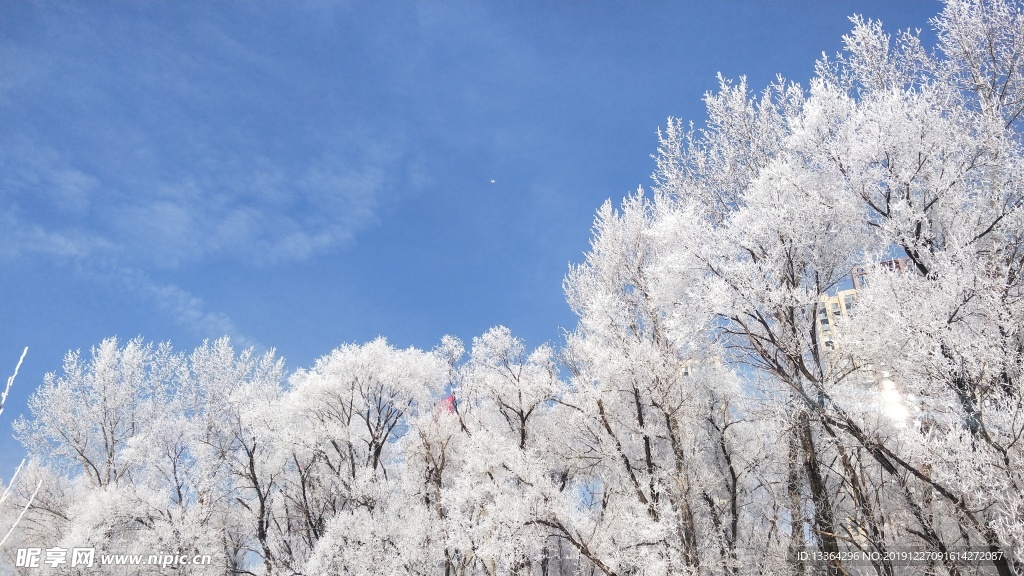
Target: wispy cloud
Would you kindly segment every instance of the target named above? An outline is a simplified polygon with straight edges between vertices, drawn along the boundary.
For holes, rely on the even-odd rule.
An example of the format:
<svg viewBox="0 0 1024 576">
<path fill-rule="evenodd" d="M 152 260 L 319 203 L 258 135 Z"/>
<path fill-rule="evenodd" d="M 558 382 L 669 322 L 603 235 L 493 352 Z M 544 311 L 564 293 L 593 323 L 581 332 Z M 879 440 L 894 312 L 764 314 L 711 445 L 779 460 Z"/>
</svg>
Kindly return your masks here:
<svg viewBox="0 0 1024 576">
<path fill-rule="evenodd" d="M 112 282 L 111 286 L 149 302 L 152 308 L 199 337 L 229 336 L 245 346 L 258 344 L 237 322 L 202 299 L 214 290 L 196 271 L 222 264 L 264 268 L 311 260 L 352 246 L 359 234 L 377 223 L 381 209 L 399 190 L 416 186 L 414 160 L 404 149 L 398 131 L 374 131 L 354 116 L 312 126 L 293 93 L 296 88 L 291 64 L 266 52 L 218 14 L 197 15 L 168 27 L 156 17 L 134 17 L 146 12 L 69 6 L 77 15 L 70 19 L 42 9 L 34 16 L 50 22 L 49 42 L 22 41 L 10 35 L 0 39 L 0 51 L 16 57 L 0 59 L 0 74 L 11 81 L 0 84 L 4 146 L 0 148 L 0 260 L 34 257 L 68 262 L 68 281 Z"/>
<path fill-rule="evenodd" d="M 178 324 L 199 338 L 212 339 L 227 335 L 238 345 L 247 348 L 252 346 L 262 350 L 265 346 L 242 331 L 230 317 L 223 313 L 209 310 L 202 299 L 182 288 L 172 284 L 162 284 L 155 281 L 142 271 L 128 268 L 122 268 L 115 271 L 115 277 L 129 291 L 151 299 L 156 306 Z"/>
<path fill-rule="evenodd" d="M 134 261 L 167 268 L 212 259 L 231 260 L 257 266 L 302 261 L 349 245 L 357 233 L 376 222 L 380 198 L 387 190 L 385 167 L 371 160 L 360 166 L 347 165 L 342 161 L 321 161 L 298 167 L 275 165 L 268 161 L 249 164 L 250 168 L 209 177 L 201 174 L 179 182 L 156 184 L 145 193 L 133 198 L 103 197 L 107 205 L 100 222 L 102 234 L 125 246 L 126 255 Z"/>
<path fill-rule="evenodd" d="M 89 173 L 85 166 L 76 166 L 75 159 L 29 145 L 8 147 L 0 155 L 0 207 L 2 251 L 8 258 L 22 253 L 82 257 L 99 249 L 137 266 L 177 267 L 210 259 L 227 259 L 257 266 L 300 261 L 348 246 L 359 232 L 376 222 L 380 202 L 395 186 L 387 176 L 399 167 L 387 164 L 384 146 L 371 147 L 354 159 L 328 155 L 296 165 L 263 158 L 248 161 L 223 152 L 224 168 L 220 171 L 199 170 L 182 179 L 170 180 L 158 172 L 141 188 L 131 181 L 144 179 L 139 175 L 116 179 Z"/>
<path fill-rule="evenodd" d="M 19 219 L 16 211 L 9 206 L 0 211 L 0 260 L 21 257 L 54 257 L 77 260 L 85 259 L 101 253 L 110 252 L 111 244 L 103 238 L 97 237 L 90 232 L 73 227 L 69 227 L 59 230 L 50 230 L 38 223 Z"/>
<path fill-rule="evenodd" d="M 213 9 L 168 26 L 157 10 L 114 10 L 68 6 L 78 15 L 71 20 L 42 9 L 34 17 L 52 21 L 53 42 L 21 42 L 16 38 L 0 39 L 0 50 L 18 58 L 0 63 L 0 72 L 14 79 L 0 86 L 0 102 L 5 108 L 4 147 L 0 151 L 0 212 L 17 214 L 5 235 L 5 254 L 38 253 L 39 238 L 55 252 L 73 252 L 61 239 L 103 244 L 128 266 L 172 268 L 217 259 L 262 266 L 309 259 L 349 245 L 357 234 L 376 222 L 383 198 L 404 186 L 410 160 L 396 132 L 372 127 L 349 109 L 335 114 L 334 105 L 310 115 L 304 107 L 321 105 L 320 91 L 336 92 L 354 85 L 344 76 L 314 79 L 293 71 L 305 60 L 268 51 L 251 34 Z M 98 30 L 122 31 L 99 37 Z M 303 87 L 314 80 L 326 85 Z"/>
</svg>

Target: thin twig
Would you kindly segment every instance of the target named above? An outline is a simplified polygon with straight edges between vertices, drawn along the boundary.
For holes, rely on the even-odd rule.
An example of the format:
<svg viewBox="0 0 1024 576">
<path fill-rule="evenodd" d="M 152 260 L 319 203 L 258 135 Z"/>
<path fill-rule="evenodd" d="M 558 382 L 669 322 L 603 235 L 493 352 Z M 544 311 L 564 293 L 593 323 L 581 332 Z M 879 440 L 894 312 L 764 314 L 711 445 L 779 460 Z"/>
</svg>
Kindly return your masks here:
<svg viewBox="0 0 1024 576">
<path fill-rule="evenodd" d="M 4 391 L 0 399 L 0 415 L 2 415 L 5 402 L 6 402 L 9 392 L 18 373 L 29 348 L 25 347 L 21 355 L 17 364 L 13 375 L 9 377 Z"/>
<path fill-rule="evenodd" d="M 16 481 L 17 477 L 23 466 L 25 462 L 25 459 L 22 459 L 15 471 L 8 485 L 5 489 L 2 495 L 0 495 L 0 506 L 6 501 L 10 494 L 11 489 L 14 485 Z"/>
<path fill-rule="evenodd" d="M 25 505 L 17 518 L 2 540 L 0 540 L 0 547 L 4 546 L 3 545 L 19 523 L 27 510 L 30 508 L 42 484 L 42 480 L 39 480 L 36 487 L 29 500 Z"/>
</svg>

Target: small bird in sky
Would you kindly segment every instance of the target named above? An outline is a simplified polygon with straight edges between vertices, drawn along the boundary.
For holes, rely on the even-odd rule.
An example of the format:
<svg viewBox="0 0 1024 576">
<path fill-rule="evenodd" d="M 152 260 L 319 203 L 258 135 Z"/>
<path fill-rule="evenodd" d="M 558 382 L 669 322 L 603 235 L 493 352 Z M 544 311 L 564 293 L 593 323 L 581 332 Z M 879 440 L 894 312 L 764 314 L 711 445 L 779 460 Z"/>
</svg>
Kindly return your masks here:
<svg viewBox="0 0 1024 576">
<path fill-rule="evenodd" d="M 492 179 L 490 181 L 491 184 L 495 184 L 496 182 L 496 180 Z"/>
</svg>

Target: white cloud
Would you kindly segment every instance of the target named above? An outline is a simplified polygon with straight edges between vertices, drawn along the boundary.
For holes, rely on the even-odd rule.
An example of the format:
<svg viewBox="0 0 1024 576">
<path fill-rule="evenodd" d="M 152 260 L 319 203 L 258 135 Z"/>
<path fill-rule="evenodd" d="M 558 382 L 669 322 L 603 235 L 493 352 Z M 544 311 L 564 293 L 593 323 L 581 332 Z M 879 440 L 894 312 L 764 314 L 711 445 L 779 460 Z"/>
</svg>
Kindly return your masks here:
<svg viewBox="0 0 1024 576">
<path fill-rule="evenodd" d="M 0 259 L 7 259 L 25 256 L 48 256 L 81 260 L 99 253 L 108 252 L 111 248 L 110 242 L 74 227 L 60 231 L 48 230 L 40 224 L 21 221 L 12 210 L 5 207 L 0 207 L 4 211 L 0 212 Z"/>
<path fill-rule="evenodd" d="M 1 66 L 19 79 L 0 90 L 0 100 L 8 111 L 4 146 L 0 151 L 0 211 L 18 210 L 17 225 L 33 232 L 6 233 L 5 254 L 38 252 L 28 241 L 41 235 L 54 239 L 88 235 L 111 249 L 122 263 L 139 268 L 184 266 L 213 259 L 241 261 L 256 266 L 307 259 L 347 246 L 360 231 L 375 223 L 382 196 L 404 184 L 411 161 L 395 144 L 397 136 L 356 116 L 328 115 L 308 127 L 295 99 L 295 65 L 305 66 L 304 60 L 269 52 L 243 32 L 222 22 L 216 10 L 205 12 L 173 31 L 154 18 L 129 19 L 118 16 L 109 25 L 126 33 L 112 40 L 96 36 L 102 12 L 84 10 L 71 21 L 43 10 L 36 16 L 61 31 L 54 44 L 7 38 L 0 45 L 18 58 Z M 310 83 L 336 80 L 310 78 Z M 324 91 L 337 89 L 327 82 Z"/>
<path fill-rule="evenodd" d="M 275 166 L 264 160 L 255 164 L 251 174 L 245 165 L 237 171 L 199 175 L 177 183 L 154 182 L 142 189 L 128 190 L 129 183 L 100 184 L 100 179 L 55 158 L 22 169 L 17 180 L 0 176 L 7 191 L 0 199 L 0 210 L 4 210 L 3 252 L 6 256 L 46 253 L 61 256 L 83 257 L 99 248 L 133 266 L 172 268 L 213 259 L 226 259 L 258 266 L 305 260 L 347 246 L 359 232 L 377 221 L 377 208 L 390 185 L 385 176 L 388 171 L 377 159 L 367 157 L 365 165 L 353 166 L 332 159 L 300 167 Z M 6 164 L 14 164 L 8 152 Z"/>
<path fill-rule="evenodd" d="M 247 348 L 251 346 L 264 348 L 259 342 L 244 333 L 230 317 L 223 313 L 208 310 L 202 299 L 176 285 L 158 283 L 141 271 L 128 268 L 115 269 L 113 274 L 130 291 L 139 295 L 151 298 L 159 308 L 179 325 L 201 338 L 212 339 L 227 335 L 238 345 Z"/>
<path fill-rule="evenodd" d="M 122 276 L 124 288 L 152 297 L 158 308 L 201 335 L 242 334 L 231 318 L 208 309 L 202 300 L 181 286 L 202 294 L 203 279 L 192 275 L 196 270 L 227 262 L 262 268 L 313 259 L 350 246 L 362 231 L 377 223 L 381 207 L 400 189 L 416 188 L 426 181 L 423 171 L 402 145 L 401 127 L 391 122 L 382 126 L 352 107 L 326 104 L 347 101 L 351 79 L 341 70 L 315 78 L 307 57 L 270 51 L 244 28 L 230 25 L 213 9 L 170 28 L 158 18 L 159 9 L 138 18 L 87 9 L 71 18 L 40 9 L 35 16 L 60 33 L 47 43 L 30 35 L 0 39 L 0 46 L 18 60 L 0 65 L 16 79 L 0 88 L 0 101 L 7 111 L 3 146 L 0 150 L 0 258 L 45 257 L 74 260 L 76 273 Z M 120 34 L 98 36 L 98 29 L 120 30 Z M 182 286 L 152 280 L 169 277 Z"/>
<path fill-rule="evenodd" d="M 363 165 L 349 164 L 329 156 L 305 166 L 287 167 L 262 159 L 219 174 L 202 174 L 175 184 L 155 182 L 141 190 L 126 191 L 126 182 L 111 182 L 72 166 L 72 162 L 53 153 L 37 154 L 14 174 L 0 177 L 0 259 L 48 257 L 75 261 L 74 272 L 114 281 L 123 290 L 149 300 L 156 310 L 199 337 L 212 338 L 227 335 L 242 346 L 259 345 L 227 315 L 209 308 L 202 299 L 179 285 L 156 282 L 147 271 L 169 270 L 188 278 L 190 271 L 219 260 L 239 262 L 258 267 L 307 260 L 348 246 L 362 230 L 376 222 L 381 198 L 389 192 L 384 153 L 363 156 Z M 17 164 L 18 150 L 7 149 L 0 164 Z M 21 152 L 28 156 L 34 148 L 24 147 Z"/>
</svg>

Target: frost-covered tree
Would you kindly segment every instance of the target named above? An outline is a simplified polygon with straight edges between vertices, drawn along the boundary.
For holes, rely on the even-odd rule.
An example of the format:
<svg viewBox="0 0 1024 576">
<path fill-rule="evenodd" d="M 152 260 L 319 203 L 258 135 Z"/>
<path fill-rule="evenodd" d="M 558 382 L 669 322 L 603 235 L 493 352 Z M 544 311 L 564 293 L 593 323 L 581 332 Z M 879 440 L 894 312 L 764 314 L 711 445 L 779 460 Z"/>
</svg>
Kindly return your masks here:
<svg viewBox="0 0 1024 576">
<path fill-rule="evenodd" d="M 586 263 L 574 269 L 565 283 L 570 303 L 580 316 L 579 328 L 569 338 L 565 359 L 572 374 L 572 389 L 562 400 L 573 432 L 566 459 L 578 467 L 580 478 L 586 478 L 593 528 L 575 532 L 599 535 L 587 547 L 599 569 L 616 573 L 736 573 L 744 566 L 764 560 L 766 549 L 776 545 L 778 537 L 762 526 L 757 514 L 749 514 L 752 503 L 764 500 L 765 452 L 772 449 L 757 438 L 751 426 L 756 418 L 763 431 L 774 425 L 758 416 L 738 385 L 738 378 L 723 364 L 723 351 L 713 331 L 716 319 L 698 295 L 673 302 L 667 298 L 675 280 L 659 274 L 660 256 L 651 231 L 655 223 L 654 206 L 639 193 L 626 199 L 619 213 L 606 204 L 598 214 L 594 239 Z"/>
<path fill-rule="evenodd" d="M 940 38 L 939 52 L 928 54 L 912 33 L 889 38 L 878 23 L 856 18 L 843 55 L 821 62 L 807 92 L 781 81 L 758 98 L 750 95 L 743 81 L 708 97 L 709 121 L 705 130 L 692 130 L 673 120 L 661 139 L 652 227 L 670 302 L 687 302 L 693 293 L 712 294 L 707 303 L 721 321 L 716 327 L 734 362 L 750 365 L 785 386 L 791 432 L 789 529 L 799 547 L 807 537 L 825 553 L 850 545 L 882 552 L 890 546 L 916 544 L 939 551 L 976 545 L 1012 559 L 995 565 L 999 574 L 1012 574 L 1021 543 L 1012 526 L 1020 526 L 1021 464 L 1021 276 L 1024 218 L 1020 129 L 1021 8 L 1001 2 L 950 2 L 934 23 Z M 822 346 L 820 301 L 840 288 L 852 266 L 897 257 L 910 260 L 909 274 L 874 265 L 854 315 L 840 320 L 834 351 Z M 909 422 L 877 417 L 875 398 L 892 386 L 904 408 L 920 415 Z"/>
<path fill-rule="evenodd" d="M 456 485 L 448 492 L 451 505 L 471 521 L 471 539 L 478 551 L 474 553 L 491 573 L 531 574 L 535 569 L 552 573 L 561 557 L 555 549 L 558 543 L 547 536 L 547 529 L 536 521 L 550 508 L 559 506 L 565 498 L 567 472 L 553 450 L 562 438 L 555 402 L 562 388 L 552 349 L 546 344 L 531 352 L 505 327 L 497 327 L 474 339 L 469 358 L 458 374 L 456 414 L 465 434 L 464 463 Z"/>
<path fill-rule="evenodd" d="M 116 339 L 107 339 L 92 350 L 89 360 L 74 352 L 65 357 L 63 374 L 50 373 L 29 401 L 33 419 L 20 419 L 14 425 L 44 483 L 26 530 L 37 532 L 47 546 L 95 546 L 97 553 L 172 553 L 182 555 L 215 554 L 225 563 L 218 567 L 182 567 L 202 572 L 248 567 L 254 554 L 268 565 L 273 561 L 266 553 L 267 499 L 272 495 L 274 478 L 265 444 L 275 435 L 265 426 L 265 408 L 279 390 L 283 364 L 270 352 L 259 358 L 251 349 L 237 355 L 226 338 L 202 345 L 188 357 L 173 351 L 168 343 L 155 346 L 136 338 L 120 345 Z"/>
<path fill-rule="evenodd" d="M 529 574 L 536 568 L 553 575 L 550 565 L 561 560 L 535 519 L 559 480 L 564 490 L 566 480 L 552 471 L 552 459 L 547 456 L 554 423 L 548 418 L 559 383 L 552 350 L 545 346 L 529 354 L 507 329 L 498 327 L 475 339 L 467 362 L 459 364 L 464 352 L 462 342 L 447 336 L 433 352 L 394 349 L 381 340 L 362 346 L 345 346 L 319 361 L 313 370 L 295 375 L 287 402 L 307 424 L 294 428 L 293 441 L 311 451 L 326 450 L 318 476 L 341 482 L 325 493 L 334 498 L 330 517 L 309 558 L 306 571 L 363 574 Z"/>
<path fill-rule="evenodd" d="M 425 428 L 410 430 L 412 422 L 428 419 L 449 380 L 449 366 L 440 355 L 414 349 L 398 350 L 380 338 L 363 346 L 347 345 L 318 360 L 313 370 L 297 372 L 291 379 L 292 389 L 284 400 L 290 431 L 287 438 L 295 465 L 289 503 L 299 527 L 292 545 L 306 545 L 309 562 L 308 573 L 377 574 L 427 573 L 444 566 L 446 550 L 438 505 L 438 477 L 443 473 L 444 440 L 433 436 Z M 417 443 L 416 437 L 423 446 L 418 454 L 406 448 Z"/>
</svg>

